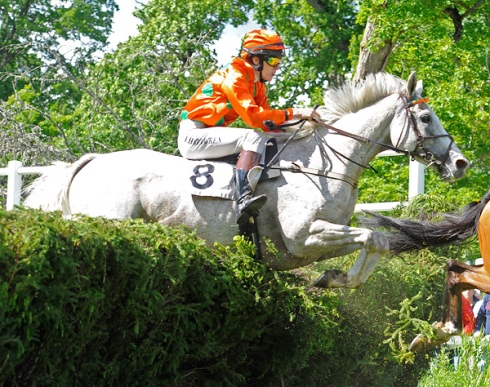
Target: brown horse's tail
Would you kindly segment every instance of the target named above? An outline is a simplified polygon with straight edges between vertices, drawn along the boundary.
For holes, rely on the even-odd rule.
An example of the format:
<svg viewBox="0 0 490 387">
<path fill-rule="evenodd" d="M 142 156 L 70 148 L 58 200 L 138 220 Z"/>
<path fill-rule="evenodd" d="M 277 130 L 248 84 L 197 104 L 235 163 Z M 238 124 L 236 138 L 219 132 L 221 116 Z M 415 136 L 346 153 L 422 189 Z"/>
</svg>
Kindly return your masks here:
<svg viewBox="0 0 490 387">
<path fill-rule="evenodd" d="M 375 228 L 380 227 L 386 229 L 386 236 L 389 242 L 390 251 L 395 254 L 399 254 L 406 251 L 419 250 L 429 247 L 438 246 L 454 243 L 461 243 L 471 237 L 476 235 L 479 218 L 485 206 L 490 199 L 490 189 L 480 201 L 468 204 L 463 210 L 461 214 L 453 213 L 444 214 L 442 222 L 432 223 L 428 221 L 416 221 L 405 219 L 397 219 L 384 216 L 375 213 L 367 212 L 372 218 L 362 218 L 361 221 L 365 226 Z"/>
</svg>

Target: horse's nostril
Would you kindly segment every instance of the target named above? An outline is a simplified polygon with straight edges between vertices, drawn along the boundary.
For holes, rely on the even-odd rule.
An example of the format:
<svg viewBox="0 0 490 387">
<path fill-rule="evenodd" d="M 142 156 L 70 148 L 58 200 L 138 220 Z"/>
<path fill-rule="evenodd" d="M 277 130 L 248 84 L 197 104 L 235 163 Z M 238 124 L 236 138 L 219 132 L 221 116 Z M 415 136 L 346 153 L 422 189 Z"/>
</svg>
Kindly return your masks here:
<svg viewBox="0 0 490 387">
<path fill-rule="evenodd" d="M 468 166 L 468 161 L 464 159 L 458 159 L 456 162 L 456 167 L 459 169 L 466 169 Z"/>
</svg>

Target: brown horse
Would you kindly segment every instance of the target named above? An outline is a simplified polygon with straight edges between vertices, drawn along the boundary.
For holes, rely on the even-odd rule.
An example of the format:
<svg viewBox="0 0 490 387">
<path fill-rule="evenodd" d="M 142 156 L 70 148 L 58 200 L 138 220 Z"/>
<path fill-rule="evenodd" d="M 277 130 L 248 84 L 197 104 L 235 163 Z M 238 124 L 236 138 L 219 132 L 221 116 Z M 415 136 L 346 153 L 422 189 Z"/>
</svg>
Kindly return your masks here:
<svg viewBox="0 0 490 387">
<path fill-rule="evenodd" d="M 372 217 L 364 220 L 365 224 L 372 227 L 383 227 L 391 232 L 384 234 L 388 237 L 390 251 L 395 254 L 407 251 L 419 250 L 430 247 L 462 242 L 477 234 L 484 264 L 473 266 L 452 259 L 447 262 L 446 269 L 446 282 L 443 305 L 443 320 L 433 324 L 434 338 L 428 338 L 424 335 L 418 335 L 411 344 L 410 350 L 416 352 L 425 351 L 448 341 L 451 336 L 462 334 L 462 304 L 461 295 L 462 291 L 475 288 L 486 293 L 490 293 L 490 189 L 480 201 L 470 203 L 465 207 L 460 215 L 454 213 L 446 214 L 441 222 L 433 223 L 426 221 L 419 222 L 410 220 L 389 218 L 378 214 L 370 213 Z"/>
</svg>

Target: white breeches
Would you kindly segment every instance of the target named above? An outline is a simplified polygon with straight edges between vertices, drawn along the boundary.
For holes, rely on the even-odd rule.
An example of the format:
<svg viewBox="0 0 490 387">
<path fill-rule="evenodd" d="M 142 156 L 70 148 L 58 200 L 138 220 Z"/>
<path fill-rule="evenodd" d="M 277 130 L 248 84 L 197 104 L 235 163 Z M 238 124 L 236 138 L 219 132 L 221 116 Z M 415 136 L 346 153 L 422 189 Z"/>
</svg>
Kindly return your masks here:
<svg viewBox="0 0 490 387">
<path fill-rule="evenodd" d="M 191 159 L 207 159 L 218 158 L 239 153 L 243 150 L 256 152 L 263 155 L 265 150 L 267 140 L 267 136 L 262 132 L 250 129 L 227 127 L 207 127 L 202 123 L 198 121 L 188 120 L 182 120 L 179 127 L 178 147 L 181 154 L 184 158 Z"/>
</svg>

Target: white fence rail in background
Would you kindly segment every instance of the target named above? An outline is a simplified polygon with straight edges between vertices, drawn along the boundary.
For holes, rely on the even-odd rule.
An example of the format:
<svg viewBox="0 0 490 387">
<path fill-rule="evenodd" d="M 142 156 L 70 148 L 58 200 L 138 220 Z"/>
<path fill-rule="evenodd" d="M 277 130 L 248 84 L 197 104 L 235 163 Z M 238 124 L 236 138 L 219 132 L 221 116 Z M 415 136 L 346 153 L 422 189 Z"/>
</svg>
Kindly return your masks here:
<svg viewBox="0 0 490 387">
<path fill-rule="evenodd" d="M 20 161 L 9 161 L 7 168 L 0 168 L 0 176 L 8 176 L 7 187 L 7 193 L 6 210 L 12 210 L 16 205 L 20 205 L 21 200 L 22 180 L 22 175 L 35 174 L 41 174 L 47 167 L 24 167 Z M 424 173 L 425 167 L 421 164 L 415 161 L 410 161 L 409 170 L 409 179 L 408 198 L 411 199 L 420 193 L 424 193 Z M 383 203 L 367 203 L 357 204 L 355 208 L 355 212 L 359 212 L 363 210 L 376 211 L 374 212 L 388 211 L 398 206 L 401 202 L 387 202 Z M 390 151 L 385 151 L 378 156 L 394 156 L 400 154 Z"/>
<path fill-rule="evenodd" d="M 410 200 L 419 194 L 424 193 L 425 187 L 425 166 L 417 161 L 409 160 L 409 175 L 408 198 Z M 361 203 L 356 205 L 355 212 L 359 212 L 365 210 L 376 212 L 388 211 L 393 209 L 398 206 L 401 202 L 385 202 L 383 203 Z M 384 151 L 378 155 L 378 157 L 395 156 L 401 156 L 400 154 L 393 151 Z"/>
<path fill-rule="evenodd" d="M 7 168 L 0 168 L 0 176 L 8 176 L 7 185 L 7 191 L 6 210 L 12 210 L 14 206 L 20 204 L 22 185 L 22 176 L 30 174 L 41 174 L 47 167 L 24 167 L 20 161 L 9 161 Z"/>
</svg>

